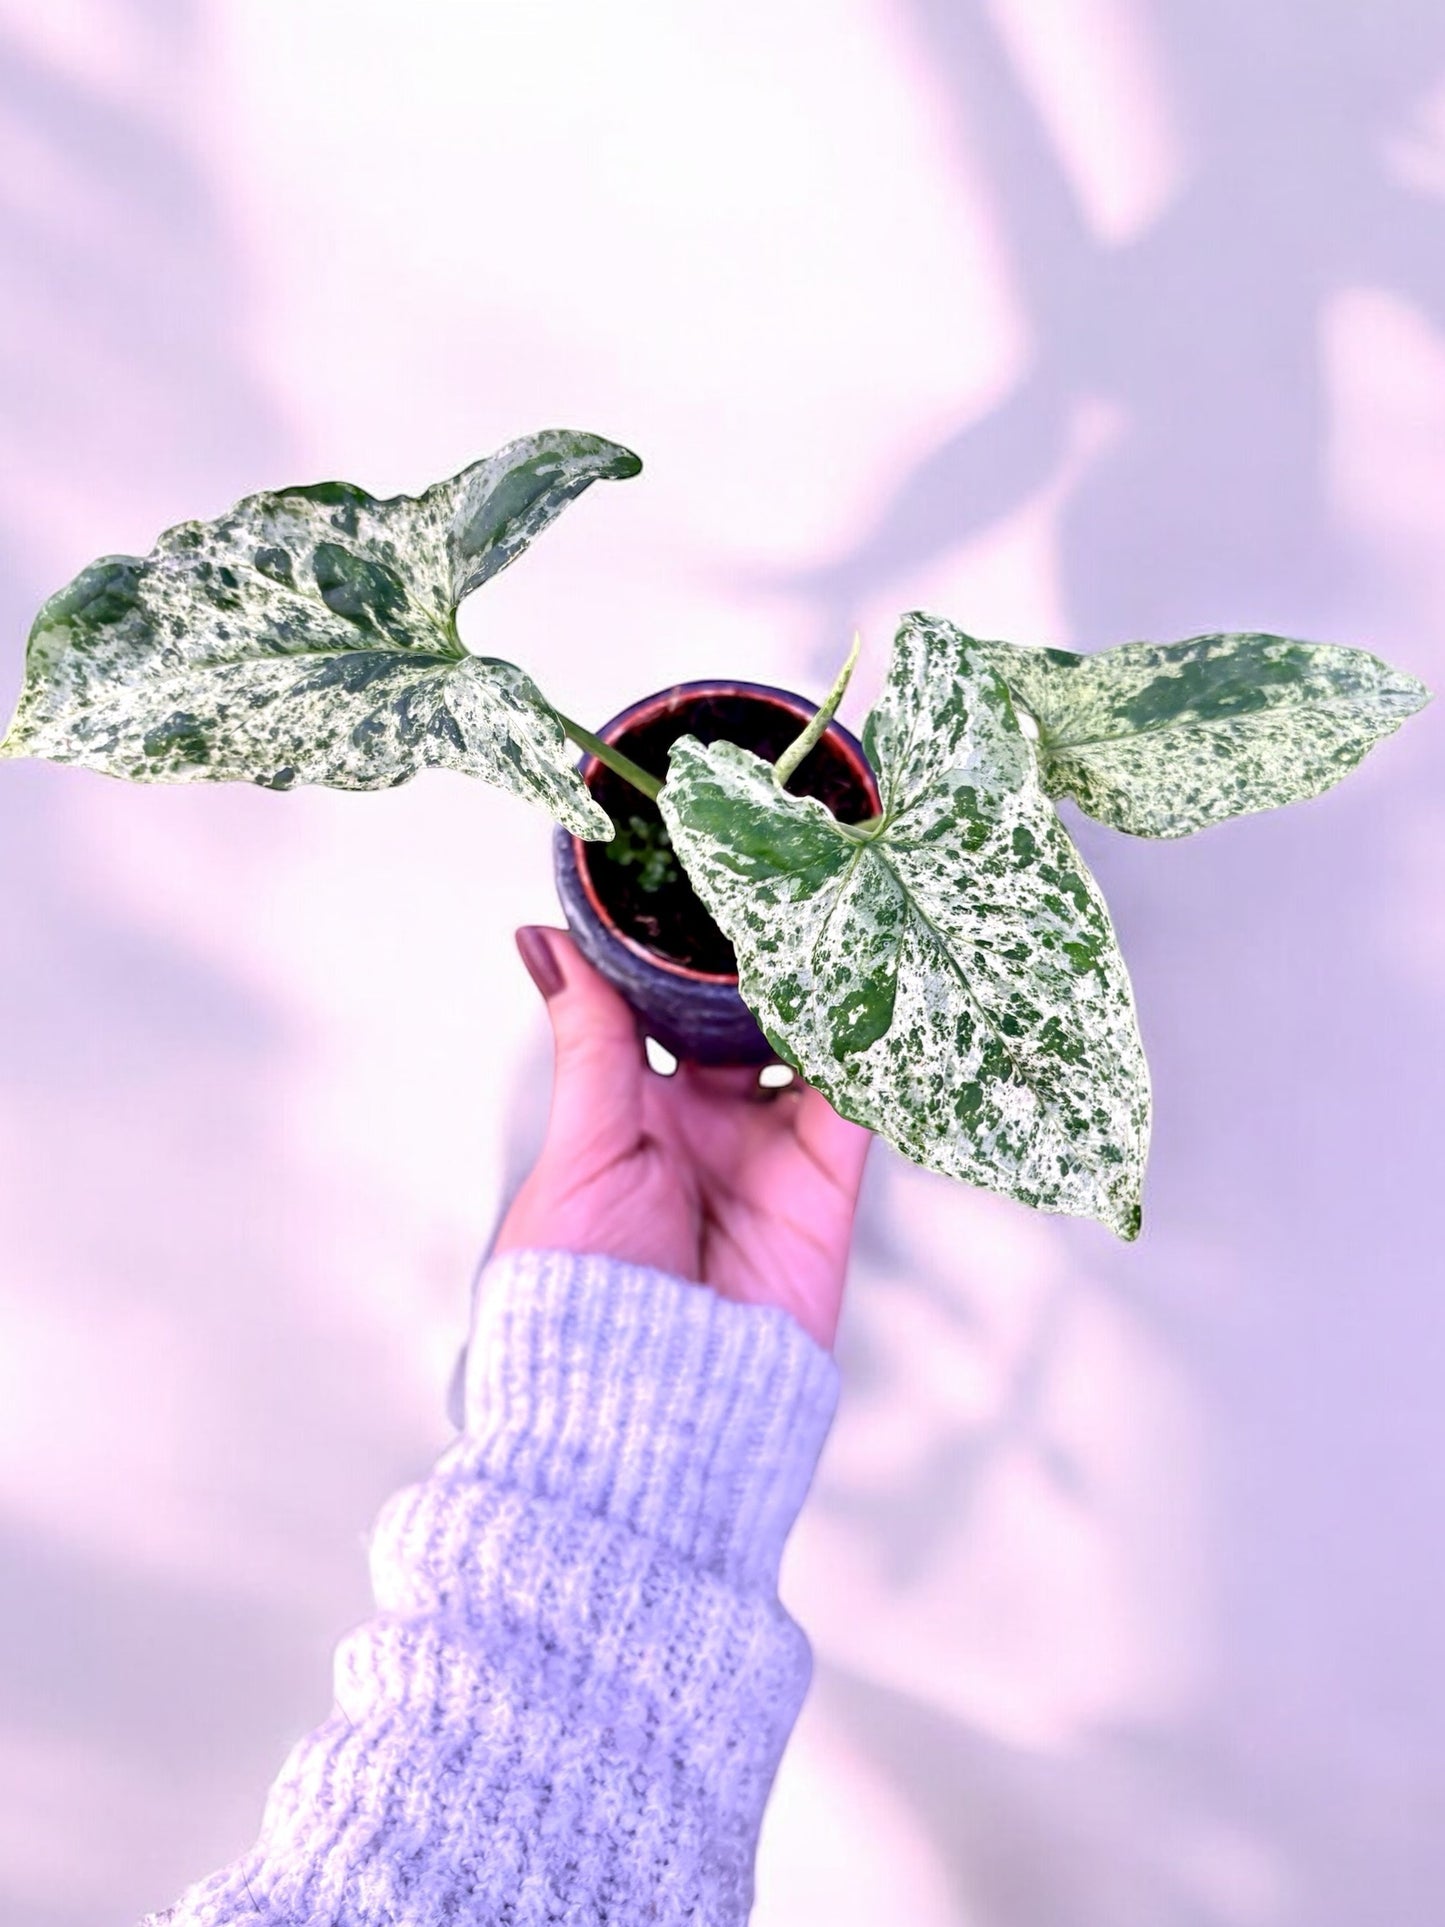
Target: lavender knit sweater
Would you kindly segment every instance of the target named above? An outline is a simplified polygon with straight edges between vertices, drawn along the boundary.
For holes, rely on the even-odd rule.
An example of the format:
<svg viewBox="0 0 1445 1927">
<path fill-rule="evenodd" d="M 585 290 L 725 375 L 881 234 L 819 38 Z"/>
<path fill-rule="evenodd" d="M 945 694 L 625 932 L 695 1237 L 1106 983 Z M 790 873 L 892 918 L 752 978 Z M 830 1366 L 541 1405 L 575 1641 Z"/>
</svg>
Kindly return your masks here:
<svg viewBox="0 0 1445 1927">
<path fill-rule="evenodd" d="M 463 1429 L 422 1483 L 403 1488 L 382 1505 L 369 1545 L 377 1614 L 342 1638 L 334 1658 L 335 1710 L 294 1747 L 267 1797 L 258 1844 L 141 1927 L 541 1927 L 542 1922 L 718 1927 L 747 1920 L 761 1813 L 810 1678 L 810 1648 L 775 1592 L 782 1547 L 807 1490 L 837 1402 L 837 1367 L 784 1311 L 731 1304 L 699 1285 L 604 1258 L 531 1251 L 492 1259 L 479 1280 L 463 1377 Z"/>
</svg>

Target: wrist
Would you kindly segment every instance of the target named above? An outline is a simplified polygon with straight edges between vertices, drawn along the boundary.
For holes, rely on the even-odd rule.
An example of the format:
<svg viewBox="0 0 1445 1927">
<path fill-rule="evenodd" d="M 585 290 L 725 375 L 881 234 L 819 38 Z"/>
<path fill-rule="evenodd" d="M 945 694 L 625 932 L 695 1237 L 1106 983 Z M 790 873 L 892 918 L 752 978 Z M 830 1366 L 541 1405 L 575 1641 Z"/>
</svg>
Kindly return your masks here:
<svg viewBox="0 0 1445 1927">
<path fill-rule="evenodd" d="M 494 1475 L 625 1524 L 703 1566 L 775 1583 L 783 1542 L 803 1501 L 836 1408 L 839 1378 L 834 1362 L 789 1313 L 776 1306 L 730 1302 L 708 1288 L 654 1267 L 552 1248 L 498 1252 L 480 1274 L 462 1385 L 468 1456 Z"/>
</svg>

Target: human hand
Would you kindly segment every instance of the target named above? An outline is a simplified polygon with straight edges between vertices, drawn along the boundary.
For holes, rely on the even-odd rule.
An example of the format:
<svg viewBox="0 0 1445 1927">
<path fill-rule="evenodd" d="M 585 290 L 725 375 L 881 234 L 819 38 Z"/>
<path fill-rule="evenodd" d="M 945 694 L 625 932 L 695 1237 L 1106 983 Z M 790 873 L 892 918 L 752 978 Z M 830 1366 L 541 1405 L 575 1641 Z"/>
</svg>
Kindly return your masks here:
<svg viewBox="0 0 1445 1927">
<path fill-rule="evenodd" d="M 757 1068 L 710 1068 L 683 1062 L 671 1077 L 650 1069 L 631 1007 L 589 966 L 565 931 L 527 926 L 517 932 L 518 949 L 546 1001 L 556 1046 L 551 1110 L 542 1152 L 504 1217 L 493 1250 L 541 1248 L 603 1254 L 698 1282 L 737 1302 L 782 1307 L 824 1348 L 831 1348 L 838 1320 L 856 1202 L 872 1134 L 838 1116 L 821 1094 L 797 1080 L 781 1090 L 759 1089 Z"/>
</svg>

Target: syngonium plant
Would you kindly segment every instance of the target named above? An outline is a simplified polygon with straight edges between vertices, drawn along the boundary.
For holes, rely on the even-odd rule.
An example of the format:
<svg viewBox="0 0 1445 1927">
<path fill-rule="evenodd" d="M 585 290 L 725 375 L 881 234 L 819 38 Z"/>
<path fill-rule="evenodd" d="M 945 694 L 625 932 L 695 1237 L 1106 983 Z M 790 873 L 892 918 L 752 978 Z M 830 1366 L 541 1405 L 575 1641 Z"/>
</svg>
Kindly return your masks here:
<svg viewBox="0 0 1445 1927">
<path fill-rule="evenodd" d="M 862 734 L 880 788 L 881 814 L 853 825 L 785 785 L 840 700 L 857 650 L 801 738 L 772 765 L 738 744 L 679 739 L 662 783 L 559 710 L 520 667 L 467 650 L 455 624 L 461 600 L 510 563 L 593 481 L 639 473 L 636 455 L 593 434 L 550 430 L 519 440 L 415 497 L 380 498 L 336 481 L 250 495 L 217 520 L 168 529 L 147 557 L 102 557 L 43 605 L 31 630 L 21 697 L 0 755 L 76 763 L 139 782 L 248 781 L 282 791 L 302 782 L 358 791 L 396 786 L 430 766 L 476 776 L 532 801 L 582 839 L 610 841 L 615 830 L 572 764 L 569 738 L 656 800 L 677 860 L 736 954 L 740 992 L 780 1059 L 917 1163 L 1045 1210 L 1095 1218 L 1127 1240 L 1139 1235 L 1151 1092 L 1128 975 L 1103 898 L 1053 805 L 1059 797 L 1128 835 L 1168 838 L 1321 793 L 1430 698 L 1423 684 L 1363 650 L 1255 634 L 1212 634 L 1163 645 L 1135 642 L 1089 654 L 976 639 L 935 615 L 902 616 L 883 690 Z"/>
</svg>

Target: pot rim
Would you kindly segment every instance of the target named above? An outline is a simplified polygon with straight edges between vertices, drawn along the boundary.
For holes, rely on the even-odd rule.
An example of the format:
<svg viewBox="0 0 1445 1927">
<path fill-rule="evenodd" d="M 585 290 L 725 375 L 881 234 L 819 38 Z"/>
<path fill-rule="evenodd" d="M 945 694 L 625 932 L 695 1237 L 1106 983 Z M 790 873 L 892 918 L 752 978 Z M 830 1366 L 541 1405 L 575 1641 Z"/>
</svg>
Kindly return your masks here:
<svg viewBox="0 0 1445 1927">
<path fill-rule="evenodd" d="M 739 679 L 706 678 L 669 686 L 628 706 L 596 733 L 610 744 L 630 728 L 686 703 L 712 696 L 752 696 L 794 714 L 802 726 L 811 720 L 818 706 L 791 692 Z M 691 982 L 737 988 L 738 973 L 706 973 L 660 954 L 621 928 L 602 902 L 593 883 L 587 856 L 590 842 L 571 833 L 575 868 L 588 904 L 608 934 L 653 967 Z M 824 734 L 852 765 L 876 809 L 881 805 L 876 778 L 857 740 L 834 718 Z M 595 752 L 585 752 L 578 766 L 585 785 L 603 764 Z"/>
</svg>

